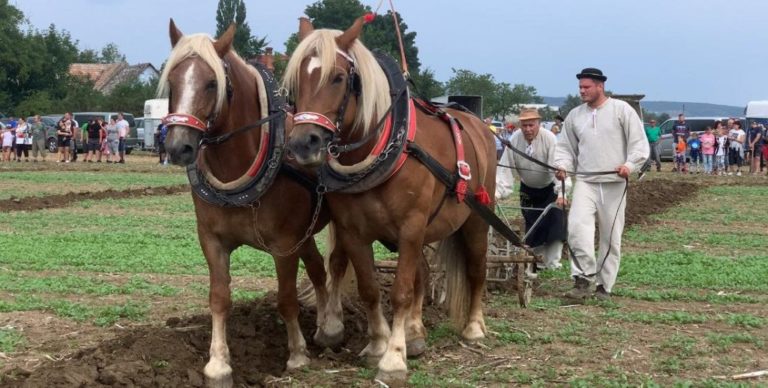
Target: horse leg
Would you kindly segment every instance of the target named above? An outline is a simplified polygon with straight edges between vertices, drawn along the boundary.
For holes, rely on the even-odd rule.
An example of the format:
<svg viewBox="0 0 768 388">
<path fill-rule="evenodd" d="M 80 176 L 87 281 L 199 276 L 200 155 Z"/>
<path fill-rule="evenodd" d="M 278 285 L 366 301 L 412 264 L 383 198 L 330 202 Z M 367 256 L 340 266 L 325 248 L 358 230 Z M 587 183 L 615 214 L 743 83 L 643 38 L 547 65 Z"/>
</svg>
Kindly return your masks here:
<svg viewBox="0 0 768 388">
<path fill-rule="evenodd" d="M 232 378 L 232 369 L 230 365 L 230 356 L 227 343 L 226 324 L 231 307 L 229 263 L 229 252 L 222 247 L 219 241 L 201 235 L 200 239 L 203 252 L 208 262 L 210 282 L 209 299 L 209 306 L 212 317 L 212 327 L 210 351 L 210 358 L 204 369 L 208 387 L 231 387 L 233 383 Z"/>
<path fill-rule="evenodd" d="M 343 306 L 342 308 L 342 281 L 347 270 L 348 260 L 342 248 L 337 243 L 334 247 L 329 259 L 329 271 L 330 277 L 328 287 L 328 297 L 325 309 L 325 319 L 319 327 L 314 337 L 315 344 L 323 347 L 338 348 L 342 343 L 344 339 Z M 318 297 L 318 305 L 321 303 Z"/>
<path fill-rule="evenodd" d="M 296 280 L 298 269 L 298 255 L 294 255 L 286 257 L 275 257 L 276 270 L 278 281 L 278 298 L 277 305 L 278 311 L 285 323 L 287 332 L 289 353 L 289 358 L 287 362 L 287 370 L 293 370 L 308 365 L 310 361 L 307 356 L 306 343 L 300 328 L 298 320 L 298 314 L 299 308 L 296 287 Z"/>
<path fill-rule="evenodd" d="M 390 329 L 384 316 L 380 300 L 379 286 L 374 274 L 373 254 L 372 245 L 354 241 L 343 244 L 344 251 L 348 253 L 353 265 L 357 279 L 358 292 L 365 307 L 368 325 L 369 344 L 359 353 L 359 357 L 365 357 L 370 365 L 376 364 L 385 352 L 390 334 Z"/>
<path fill-rule="evenodd" d="M 427 333 L 422 318 L 423 299 L 426 289 L 429 272 L 428 264 L 423 256 L 419 261 L 418 271 L 416 275 L 414 286 L 414 300 L 411 307 L 410 313 L 406 320 L 406 352 L 408 357 L 417 357 L 423 354 L 426 349 L 426 337 Z"/>
<path fill-rule="evenodd" d="M 485 339 L 486 331 L 483 314 L 483 296 L 485 291 L 488 224 L 476 214 L 471 214 L 467 221 L 460 230 L 463 238 L 463 248 L 466 261 L 467 278 L 470 291 L 470 302 L 468 320 L 462 334 L 463 338 L 470 341 Z"/>
<path fill-rule="evenodd" d="M 316 321 L 317 329 L 315 335 L 316 338 L 326 320 L 326 308 L 328 301 L 328 294 L 326 286 L 326 275 L 322 256 L 317 249 L 314 239 L 310 239 L 305 245 L 305 251 L 301 256 L 303 262 L 308 275 L 315 291 L 316 305 L 316 312 L 317 316 Z"/>
<path fill-rule="evenodd" d="M 395 280 L 390 293 L 390 299 L 393 311 L 392 330 L 385 354 L 379 362 L 377 378 L 389 385 L 402 385 L 407 381 L 406 346 L 406 321 L 411 312 L 414 301 L 414 287 L 422 256 L 423 226 L 410 221 L 402 228 L 403 233 L 399 239 L 400 254 L 399 254 Z"/>
</svg>

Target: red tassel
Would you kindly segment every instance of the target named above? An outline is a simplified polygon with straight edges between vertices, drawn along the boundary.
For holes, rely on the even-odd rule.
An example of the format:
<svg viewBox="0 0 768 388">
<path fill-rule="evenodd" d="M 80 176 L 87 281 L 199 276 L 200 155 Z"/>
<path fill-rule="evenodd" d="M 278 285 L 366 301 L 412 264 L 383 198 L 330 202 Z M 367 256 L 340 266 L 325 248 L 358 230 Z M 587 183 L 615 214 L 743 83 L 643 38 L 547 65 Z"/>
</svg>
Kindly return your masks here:
<svg viewBox="0 0 768 388">
<path fill-rule="evenodd" d="M 481 184 L 478 188 L 474 195 L 477 202 L 482 205 L 487 206 L 491 204 L 491 200 L 489 194 L 485 188 Z"/>
<path fill-rule="evenodd" d="M 464 202 L 466 196 L 467 188 L 467 184 L 466 180 L 462 179 L 459 179 L 456 185 L 456 190 L 455 188 L 457 200 L 459 203 Z"/>
<path fill-rule="evenodd" d="M 369 12 L 364 15 L 364 22 L 367 23 L 371 23 L 375 18 L 376 14 L 372 12 Z"/>
</svg>

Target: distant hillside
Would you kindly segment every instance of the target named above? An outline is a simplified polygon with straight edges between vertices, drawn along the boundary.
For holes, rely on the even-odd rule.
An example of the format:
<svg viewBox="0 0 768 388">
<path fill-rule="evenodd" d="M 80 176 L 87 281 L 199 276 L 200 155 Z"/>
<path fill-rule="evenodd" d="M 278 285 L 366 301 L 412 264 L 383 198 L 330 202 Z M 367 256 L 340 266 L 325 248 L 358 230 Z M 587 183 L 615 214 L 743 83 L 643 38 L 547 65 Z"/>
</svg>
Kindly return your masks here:
<svg viewBox="0 0 768 388">
<path fill-rule="evenodd" d="M 731 106 L 706 103 L 684 102 L 658 101 L 648 101 L 642 100 L 641 104 L 644 109 L 651 112 L 660 114 L 666 113 L 673 117 L 682 112 L 684 105 L 685 113 L 689 117 L 700 116 L 713 116 L 736 117 L 744 115 L 744 107 Z M 566 97 L 542 97 L 547 105 L 561 106 L 564 102 Z"/>
</svg>

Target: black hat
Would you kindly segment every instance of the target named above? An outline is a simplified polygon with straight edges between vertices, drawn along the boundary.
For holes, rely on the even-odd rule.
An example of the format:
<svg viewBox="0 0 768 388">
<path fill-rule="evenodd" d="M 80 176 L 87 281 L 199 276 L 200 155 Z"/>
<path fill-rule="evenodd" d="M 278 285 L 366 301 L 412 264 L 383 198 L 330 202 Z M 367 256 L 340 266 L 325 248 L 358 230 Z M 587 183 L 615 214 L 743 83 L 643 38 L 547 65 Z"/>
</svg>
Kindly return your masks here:
<svg viewBox="0 0 768 388">
<path fill-rule="evenodd" d="M 607 77 L 603 75 L 602 71 L 596 68 L 585 68 L 580 73 L 576 75 L 577 79 L 587 78 L 604 82 L 607 80 Z"/>
</svg>

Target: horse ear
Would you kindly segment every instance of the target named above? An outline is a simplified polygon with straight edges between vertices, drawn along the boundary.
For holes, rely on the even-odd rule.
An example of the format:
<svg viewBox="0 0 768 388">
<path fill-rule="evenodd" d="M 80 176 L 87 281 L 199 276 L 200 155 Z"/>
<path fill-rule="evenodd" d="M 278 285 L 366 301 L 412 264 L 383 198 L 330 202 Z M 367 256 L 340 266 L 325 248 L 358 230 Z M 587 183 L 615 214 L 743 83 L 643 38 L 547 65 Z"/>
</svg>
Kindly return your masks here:
<svg viewBox="0 0 768 388">
<path fill-rule="evenodd" d="M 300 43 L 303 40 L 310 34 L 314 31 L 314 27 L 309 19 L 305 17 L 300 17 L 299 19 L 300 21 L 298 37 Z"/>
<path fill-rule="evenodd" d="M 169 27 L 169 31 L 170 39 L 172 47 L 174 47 L 183 36 L 183 33 L 179 30 L 175 24 L 174 20 L 171 17 Z"/>
<path fill-rule="evenodd" d="M 214 42 L 214 46 L 215 50 L 219 56 L 223 58 L 224 56 L 231 48 L 235 32 L 235 23 L 232 23 L 224 33 Z"/>
<path fill-rule="evenodd" d="M 365 17 L 359 17 L 353 24 L 350 28 L 346 30 L 343 34 L 337 37 L 336 38 L 337 45 L 344 50 L 348 50 L 351 46 L 354 41 L 359 37 L 362 31 L 362 28 L 365 22 Z"/>
</svg>

